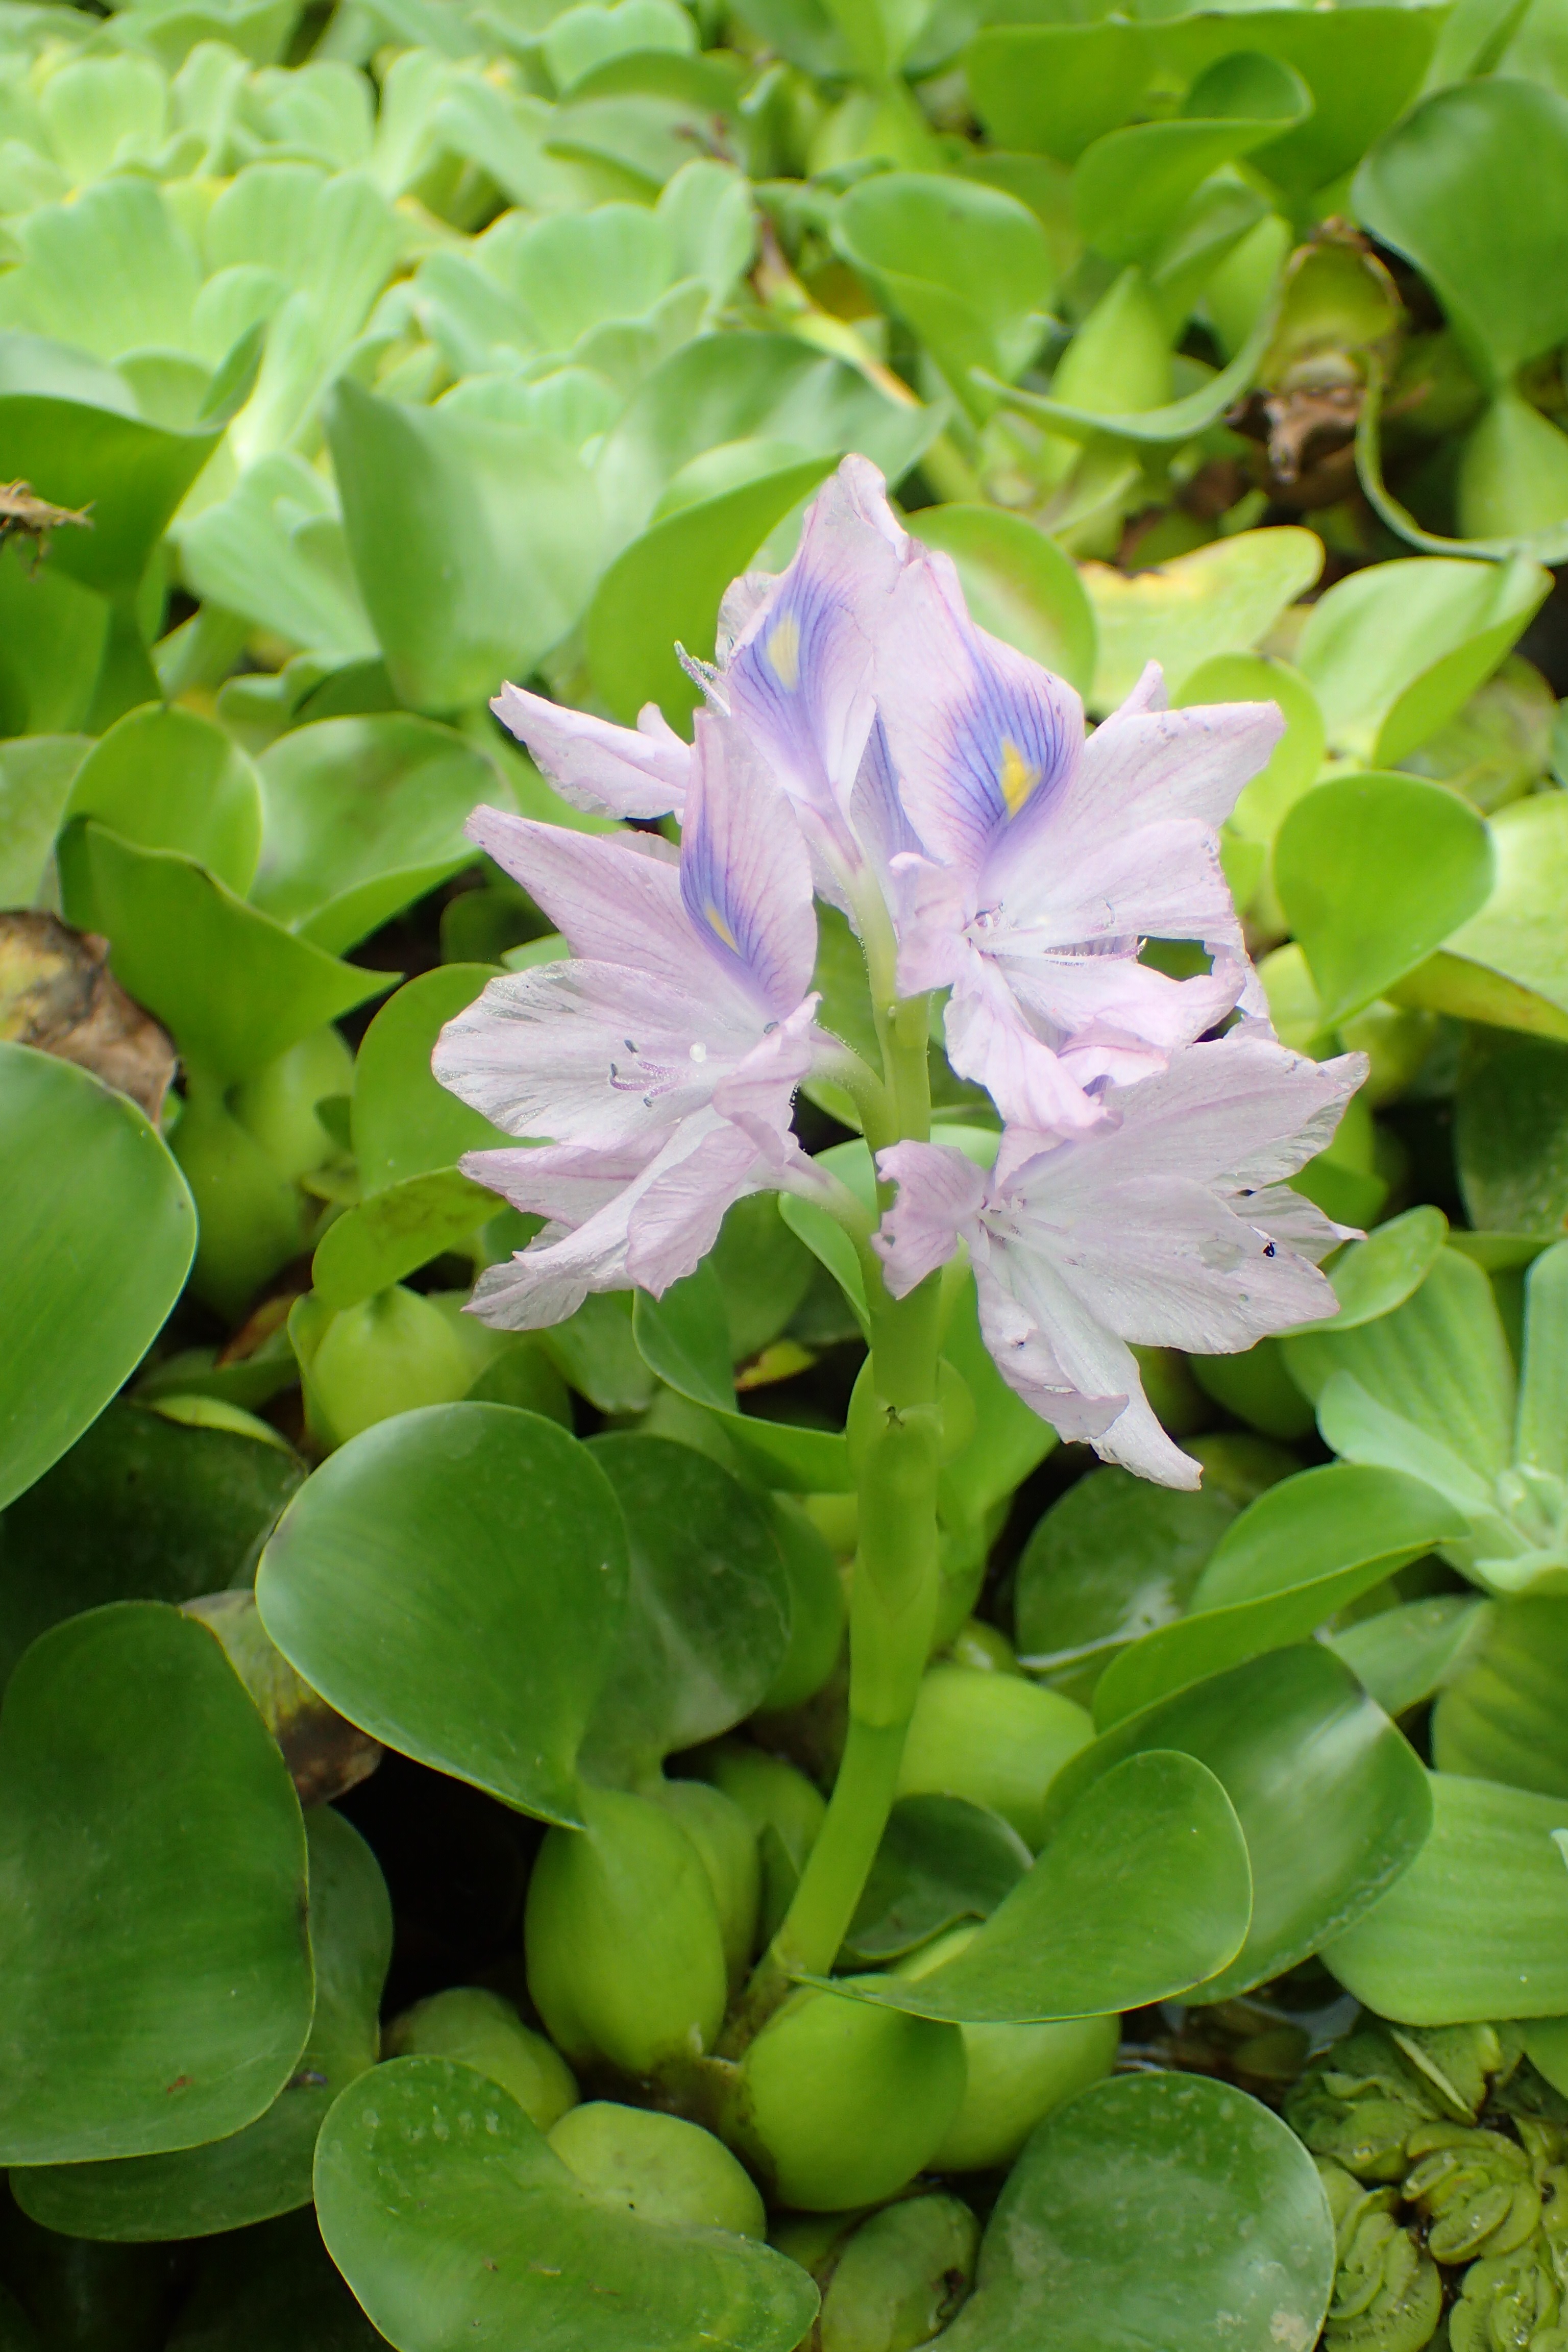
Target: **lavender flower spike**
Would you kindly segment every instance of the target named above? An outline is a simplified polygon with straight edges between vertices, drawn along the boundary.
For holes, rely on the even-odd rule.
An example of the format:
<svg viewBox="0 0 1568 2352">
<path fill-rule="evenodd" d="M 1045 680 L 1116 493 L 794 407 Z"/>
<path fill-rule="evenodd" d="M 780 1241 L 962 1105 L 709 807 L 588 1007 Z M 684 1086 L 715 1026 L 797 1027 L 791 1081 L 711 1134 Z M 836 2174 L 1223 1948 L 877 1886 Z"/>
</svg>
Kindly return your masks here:
<svg viewBox="0 0 1568 2352">
<path fill-rule="evenodd" d="M 781 575 L 744 574 L 727 593 L 720 614 L 716 664 L 687 661 L 715 710 L 732 717 L 795 808 L 811 849 L 820 887 L 848 912 L 864 911 L 869 889 L 882 887 L 891 856 L 920 845 L 900 808 L 869 686 L 874 645 L 899 576 L 919 551 L 890 512 L 882 477 L 866 458 L 850 456 L 813 501 L 795 559 Z M 650 703 L 633 730 L 562 707 L 508 684 L 490 706 L 573 804 L 600 814 L 644 817 L 683 810 L 691 753 Z"/>
<path fill-rule="evenodd" d="M 807 856 L 787 803 L 723 720 L 699 716 L 680 854 L 651 835 L 599 840 L 481 808 L 470 822 L 470 835 L 524 885 L 568 939 L 574 960 L 498 979 L 440 1034 L 432 1066 L 442 1084 L 514 1136 L 548 1139 L 543 1148 L 479 1151 L 464 1159 L 466 1171 L 551 1223 L 522 1253 L 481 1277 L 473 1305 L 483 1319 L 515 1328 L 539 1328 L 568 1316 L 590 1291 L 639 1285 L 656 1294 L 697 1267 L 730 1204 L 744 1192 L 811 1176 L 789 1127 L 794 1092 L 810 1066 L 838 1050 L 815 1025 L 816 924 Z"/>
<path fill-rule="evenodd" d="M 1088 1089 L 1097 1081 L 1127 1084 L 1162 1068 L 1170 1054 L 1200 1036 L 1237 1003 L 1267 1019 L 1218 857 L 1217 829 L 1245 782 L 1267 762 L 1283 725 L 1272 703 L 1166 710 L 1159 670 L 1152 665 L 1128 702 L 1085 741 L 1081 703 L 1068 685 L 973 625 L 949 558 L 929 553 L 903 572 L 879 641 L 875 687 L 905 810 L 926 852 L 898 856 L 900 993 L 952 986 L 945 1035 L 954 1068 L 988 1087 L 1005 1117 L 1039 1129 L 1090 1126 L 1100 1113 Z M 1213 971 L 1180 982 L 1137 961 L 1145 936 L 1199 940 L 1215 953 Z"/>
<path fill-rule="evenodd" d="M 1238 1033 L 1176 1052 L 1164 1071 L 1131 1087 L 1108 1087 L 1100 1126 L 1064 1137 L 1007 1127 L 989 1176 L 950 1147 L 905 1141 L 879 1154 L 879 1171 L 900 1189 L 876 1239 L 892 1294 L 901 1297 L 966 1240 L 973 1256 L 985 1343 L 1010 1385 L 1067 1439 L 1089 1439 L 1100 1457 L 1168 1486 L 1197 1487 L 1200 1467 L 1169 1441 L 1146 1401 L 1129 1341 L 1205 1353 L 1242 1351 L 1265 1336 L 1335 1311 L 1333 1292 L 1316 1263 L 1352 1230 L 1332 1223 L 1283 1181 L 1328 1142 L 1367 1065 L 1360 1054 L 1315 1064 L 1259 1035 Z"/>
</svg>

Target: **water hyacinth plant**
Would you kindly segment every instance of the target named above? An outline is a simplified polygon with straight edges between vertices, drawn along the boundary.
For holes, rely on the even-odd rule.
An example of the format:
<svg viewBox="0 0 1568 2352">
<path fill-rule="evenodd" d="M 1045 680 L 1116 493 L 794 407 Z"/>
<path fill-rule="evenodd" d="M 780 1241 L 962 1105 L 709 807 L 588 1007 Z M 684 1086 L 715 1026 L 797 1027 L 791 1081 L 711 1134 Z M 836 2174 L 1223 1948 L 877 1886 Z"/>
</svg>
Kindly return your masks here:
<svg viewBox="0 0 1568 2352">
<path fill-rule="evenodd" d="M 1568 771 L 1563 272 L 1568 99 L 1558 0 L 1101 11 L 1047 0 L 0 0 L 0 2352 L 447 2352 L 468 2343 L 600 2352 L 1563 2352 L 1568 2336 Z"/>
</svg>

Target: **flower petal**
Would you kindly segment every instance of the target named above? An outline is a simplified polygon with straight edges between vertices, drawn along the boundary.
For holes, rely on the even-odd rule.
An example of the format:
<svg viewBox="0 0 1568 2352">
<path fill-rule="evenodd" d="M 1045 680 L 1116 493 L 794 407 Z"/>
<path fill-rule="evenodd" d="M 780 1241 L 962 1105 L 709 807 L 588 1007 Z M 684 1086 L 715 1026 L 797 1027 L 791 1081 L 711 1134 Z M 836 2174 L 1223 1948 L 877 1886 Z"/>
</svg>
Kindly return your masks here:
<svg viewBox="0 0 1568 2352">
<path fill-rule="evenodd" d="M 540 768 L 571 805 L 594 814 L 626 818 L 680 814 L 692 753 L 652 702 L 643 707 L 635 730 L 550 701 L 508 682 L 489 706 L 504 726 L 528 748 Z"/>
<path fill-rule="evenodd" d="M 879 1175 L 899 1187 L 894 1205 L 885 1213 L 872 1244 L 884 1262 L 888 1286 L 894 1297 L 902 1297 L 930 1273 L 953 1257 L 959 1240 L 973 1235 L 986 1191 L 986 1174 L 956 1148 L 907 1140 L 878 1153 Z"/>
<path fill-rule="evenodd" d="M 795 815 L 737 727 L 710 713 L 698 713 L 696 751 L 683 828 L 679 877 L 680 897 L 692 929 L 738 991 L 743 991 L 776 1020 L 795 1013 L 809 985 L 816 951 L 816 929 L 809 859 Z M 688 949 L 689 985 L 702 987 L 700 970 L 693 970 Z"/>
<path fill-rule="evenodd" d="M 974 954 L 961 971 L 944 1013 L 944 1034 L 949 1059 L 954 1071 L 985 1087 L 1007 1121 L 1019 1121 L 1036 1129 L 1069 1133 L 1097 1125 L 1105 1116 L 1099 1102 L 1089 1097 L 1056 1052 L 1035 1033 L 994 963 Z"/>
<path fill-rule="evenodd" d="M 725 1075 L 740 1067 L 757 1043 L 757 1027 L 725 1024 L 725 999 L 705 1002 L 619 964 L 577 960 L 491 980 L 478 1001 L 444 1027 L 431 1063 L 438 1082 L 510 1133 L 597 1150 L 631 1145 L 707 1104 Z"/>
<path fill-rule="evenodd" d="M 604 962 L 625 964 L 684 992 L 692 985 L 694 943 L 681 898 L 677 856 L 669 845 L 651 836 L 595 837 L 481 806 L 474 811 L 466 828 L 469 836 L 529 892 L 566 939 L 574 954 Z"/>
<path fill-rule="evenodd" d="M 931 856 L 972 872 L 979 868 L 992 842 L 1028 809 L 1038 814 L 1054 807 L 1082 754 L 1082 706 L 1071 687 L 973 625 L 950 557 L 924 551 L 900 578 L 877 646 L 876 691 L 908 815 Z"/>
</svg>

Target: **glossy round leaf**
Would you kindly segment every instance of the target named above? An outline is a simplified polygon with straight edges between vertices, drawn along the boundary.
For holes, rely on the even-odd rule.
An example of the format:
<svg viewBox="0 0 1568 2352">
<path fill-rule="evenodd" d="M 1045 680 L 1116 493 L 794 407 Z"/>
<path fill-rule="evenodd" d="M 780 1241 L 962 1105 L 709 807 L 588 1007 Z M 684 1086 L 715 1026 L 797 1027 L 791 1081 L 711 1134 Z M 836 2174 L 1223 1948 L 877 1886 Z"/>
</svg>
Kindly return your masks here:
<svg viewBox="0 0 1568 2352">
<path fill-rule="evenodd" d="M 919 1979 L 875 1978 L 864 1980 L 863 1997 L 917 2015 L 963 2023 L 1018 2024 L 1120 2011 L 1172 1997 L 1214 1976 L 1236 1957 L 1247 1934 L 1253 1899 L 1247 1846 L 1236 1812 L 1216 1777 L 1189 1755 L 1143 1751 L 1126 1756 L 1063 1806 L 1035 1864 L 959 1954 Z M 838 1989 L 863 1991 L 858 1980 Z"/>
<path fill-rule="evenodd" d="M 626 1579 L 625 1530 L 613 1490 L 588 1452 L 552 1423 L 500 1404 L 455 1403 L 397 1415 L 365 1431 L 328 1459 L 295 1497 L 263 1555 L 256 1590 L 267 1632 L 293 1665 L 336 1709 L 376 1738 L 542 1818 L 576 1826 L 576 1755 L 617 1638 Z"/>
<path fill-rule="evenodd" d="M 355 1061 L 351 1129 L 363 1192 L 370 1196 L 417 1176 L 451 1169 L 465 1151 L 497 1147 L 513 1140 L 438 1084 L 430 1069 L 431 1055 L 440 1029 L 476 1000 L 497 969 L 489 965 L 449 962 L 408 982 L 380 1009 L 367 1030 Z"/>
<path fill-rule="evenodd" d="M 1324 1025 L 1332 1027 L 1415 969 L 1484 904 L 1493 880 L 1492 853 L 1485 822 L 1459 796 L 1430 782 L 1390 773 L 1331 779 L 1298 802 L 1286 818 L 1275 845 L 1273 875 L 1279 897 L 1317 983 Z"/>
<path fill-rule="evenodd" d="M 792 2352 L 813 2320 L 817 2297 L 806 2273 L 768 2247 L 718 2230 L 643 2221 L 622 2200 L 597 2197 L 569 2170 L 509 2095 L 468 2066 L 432 2058 L 397 2059 L 363 2078 L 340 2099 L 322 2133 L 316 2159 L 317 2209 L 327 2246 L 373 2320 L 400 2352 L 443 2352 L 457 2342 L 547 2343 L 560 2352 L 686 2352 L 696 2343 L 721 2352 Z"/>
<path fill-rule="evenodd" d="M 293 2072 L 310 2029 L 312 1974 L 305 1929 L 306 1854 L 300 1811 L 283 1759 L 217 1645 L 204 1629 L 158 1603 L 128 1602 L 87 1613 L 41 1637 L 14 1674 L 0 1716 L 0 1873 L 14 1894 L 0 1921 L 0 1966 L 7 1993 L 0 2031 L 0 2160 L 26 2166 L 182 2149 L 237 2130 L 262 2113 Z"/>
<path fill-rule="evenodd" d="M 1310 2352 L 1324 2316 L 1335 2277 L 1335 2229 L 1313 2160 L 1288 2126 L 1244 2092 L 1199 2075 L 1143 2074 L 1100 2083 L 1047 2118 L 1030 2138 L 998 2201 L 982 2247 L 975 2294 L 942 2340 L 950 2352 Z"/>
<path fill-rule="evenodd" d="M 999 1815 L 958 1797 L 924 1793 L 899 1800 L 893 1806 L 844 1948 L 844 1961 L 864 1968 L 877 1967 L 913 1950 L 965 1920 L 986 1918 L 1028 1872 L 1033 1858 L 1023 1840 Z"/>
<path fill-rule="evenodd" d="M 6 1245 L 0 1258 L 0 1324 L 6 1339 L 0 1363 L 0 1506 L 25 1489 L 68 1448 L 100 1412 L 145 1353 L 179 1295 L 195 1249 L 195 1215 L 188 1190 L 167 1150 L 139 1109 L 76 1066 L 26 1047 L 0 1043 L 0 1198 L 5 1202 Z"/>
<path fill-rule="evenodd" d="M 185 2149 L 96 2163 L 13 2169 L 12 2189 L 24 2210 L 51 2229 L 79 2237 L 153 2241 L 197 2237 L 245 2227 L 310 2202 L 314 2146 L 321 2123 L 337 2095 L 377 2059 L 379 2005 L 392 1949 L 392 1910 L 376 1860 L 357 1832 L 328 1807 L 321 1805 L 304 1816 L 309 1862 L 310 1938 L 316 1999 L 310 2036 L 292 2075 L 264 2115 L 235 2135 Z"/>
<path fill-rule="evenodd" d="M 642 1435 L 611 1433 L 592 1441 L 588 1450 L 614 1490 L 626 1523 L 630 1572 L 616 1650 L 584 1741 L 584 1759 L 595 1778 L 638 1785 L 667 1754 L 719 1737 L 755 1710 L 784 1654 L 789 1637 L 790 1597 L 782 1552 L 764 1507 L 714 1461 L 689 1447 Z"/>
<path fill-rule="evenodd" d="M 260 848 L 262 812 L 256 771 L 219 727 L 186 709 L 153 705 L 130 711 L 101 737 L 78 772 L 68 805 L 67 816 L 92 816 L 125 839 L 145 848 L 172 850 L 192 858 L 241 897 L 250 887 Z"/>
<path fill-rule="evenodd" d="M 1052 1817 L 1066 1810 L 1085 1785 L 1132 1753 L 1172 1748 L 1195 1756 L 1212 1770 L 1231 1801 L 1245 1834 L 1254 1883 L 1251 1927 L 1238 1957 L 1205 1988 L 1205 1999 L 1221 2000 L 1283 1972 L 1366 1913 L 1422 1850 L 1432 1819 L 1428 1777 L 1403 1738 L 1338 1658 L 1318 1643 L 1272 1652 L 1165 1699 L 1111 1728 L 1062 1769 L 1047 1799 Z"/>
<path fill-rule="evenodd" d="M 267 822 L 266 840 L 252 895 L 257 906 L 329 952 L 340 954 L 478 856 L 463 828 L 479 802 L 506 803 L 507 793 L 495 768 L 479 750 L 451 730 L 403 712 L 323 719 L 286 732 L 260 759 L 259 772 Z"/>
</svg>

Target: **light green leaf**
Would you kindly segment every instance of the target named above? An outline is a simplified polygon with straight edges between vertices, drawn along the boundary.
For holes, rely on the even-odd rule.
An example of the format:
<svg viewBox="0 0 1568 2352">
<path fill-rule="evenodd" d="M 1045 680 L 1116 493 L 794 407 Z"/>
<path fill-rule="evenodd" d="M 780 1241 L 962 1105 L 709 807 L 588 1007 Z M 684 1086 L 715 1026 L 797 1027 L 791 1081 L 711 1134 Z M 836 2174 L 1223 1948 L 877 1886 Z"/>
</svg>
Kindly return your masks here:
<svg viewBox="0 0 1568 2352">
<path fill-rule="evenodd" d="M 698 2342 L 732 2352 L 790 2352 L 811 2324 L 817 2300 L 808 2275 L 768 2247 L 723 2231 L 644 2221 L 622 2200 L 596 2195 L 570 2171 L 510 2095 L 467 2066 L 432 2058 L 396 2059 L 351 2087 L 332 2111 L 317 2152 L 317 2207 L 328 2248 L 373 2319 L 403 2352 L 435 2352 L 475 2334 L 510 2343 L 548 2342 L 566 2352 L 683 2352 Z"/>
<path fill-rule="evenodd" d="M 216 1076 L 233 1081 L 254 1074 L 310 1033 L 384 990 L 389 976 L 359 971 L 331 957 L 247 906 L 192 860 L 170 852 L 140 848 L 91 820 L 71 825 L 59 848 L 63 898 L 69 919 L 110 939 L 112 969 L 127 991 L 172 1031 L 184 1056 Z"/>
<path fill-rule="evenodd" d="M 1430 1776 L 1434 1817 L 1431 1837 L 1405 1874 L 1365 1917 L 1323 1948 L 1322 1957 L 1343 1986 L 1379 2014 L 1406 2024 L 1436 2025 L 1500 2018 L 1555 2017 L 1568 2011 L 1568 1870 L 1555 1839 L 1568 1825 L 1565 1800 L 1439 1772 Z"/>
<path fill-rule="evenodd" d="M 328 1227 L 312 1257 L 311 1279 L 316 1292 L 331 1307 L 342 1310 L 372 1297 L 449 1249 L 457 1248 L 497 1213 L 497 1196 L 451 1166 L 413 1176 L 382 1189 L 348 1209 Z"/>
<path fill-rule="evenodd" d="M 943 2337 L 944 2352 L 1033 2352 L 1047 2340 L 1058 2352 L 1213 2352 L 1220 2326 L 1237 2348 L 1303 2352 L 1315 2342 L 1335 2280 L 1334 2224 L 1316 2168 L 1300 2141 L 1270 2110 L 1230 2085 L 1194 2074 L 1150 2073 L 1100 2083 L 1047 2117 L 1029 2140 L 995 2207 L 982 2249 L 974 2294 Z"/>
<path fill-rule="evenodd" d="M 1426 1279 L 1448 1235 L 1447 1221 L 1440 1210 L 1425 1203 L 1386 1222 L 1362 1242 L 1354 1243 L 1335 1255 L 1329 1275 L 1340 1304 L 1336 1314 L 1303 1329 L 1346 1330 L 1374 1321 L 1405 1303 Z"/>
<path fill-rule="evenodd" d="M 0 1503 L 8 1502 L 39 1477 L 87 1429 L 145 1353 L 180 1293 L 195 1247 L 195 1213 L 185 1184 L 167 1150 L 138 1108 L 76 1066 L 20 1045 L 0 1043 L 0 1194 L 7 1202 L 7 1245 L 0 1263 L 0 1324 L 7 1339 L 0 1372 Z"/>
<path fill-rule="evenodd" d="M 1476 1597 L 1445 1594 L 1387 1610 L 1354 1623 L 1330 1637 L 1329 1643 L 1386 1713 L 1395 1717 L 1427 1699 L 1460 1670 L 1484 1638 L 1492 1605 Z"/>
<path fill-rule="evenodd" d="M 39 888 L 76 773 L 91 744 L 87 737 L 69 734 L 28 733 L 20 740 L 0 743 L 0 902 L 10 908 L 31 905 Z"/>
<path fill-rule="evenodd" d="M 452 1169 L 464 1152 L 506 1145 L 513 1140 L 438 1084 L 431 1070 L 431 1055 L 440 1029 L 476 1001 L 495 967 L 455 962 L 424 973 L 395 992 L 369 1026 L 355 1061 L 351 1128 L 363 1191 L 367 1197 L 419 1176 Z"/>
<path fill-rule="evenodd" d="M 1568 794 L 1549 792 L 1500 809 L 1490 823 L 1497 870 L 1494 887 L 1484 906 L 1447 942 L 1449 954 L 1529 991 L 1559 1013 L 1568 1013 L 1568 945 L 1561 918 L 1564 889 L 1568 889 Z M 1507 1025 L 1533 1026 L 1527 1005 L 1506 1012 Z M 1567 1034 L 1560 1019 L 1548 1034 Z M 1482 1010 L 1478 1018 L 1500 1018 Z"/>
<path fill-rule="evenodd" d="M 292 730 L 263 754 L 259 768 L 267 835 L 252 895 L 261 909 L 330 952 L 341 954 L 416 899 L 476 859 L 463 828 L 477 803 L 505 805 L 509 796 L 496 770 L 479 751 L 453 730 L 406 714 L 390 714 L 324 719 Z"/>
<path fill-rule="evenodd" d="M 1279 898 L 1313 973 L 1325 1027 L 1335 1027 L 1418 967 L 1484 904 L 1494 880 L 1491 842 L 1485 821 L 1457 794 L 1413 777 L 1373 774 L 1330 779 L 1298 802 L 1285 819 L 1275 845 L 1273 869 Z"/>
<path fill-rule="evenodd" d="M 1568 1729 L 1560 1698 L 1568 1669 L 1568 1601 L 1551 1597 L 1500 1599 L 1492 1605 L 1483 1635 L 1468 1649 L 1462 1667 L 1447 1678 L 1432 1717 L 1432 1758 L 1439 1771 L 1504 1782 L 1568 1801 Z"/>
<path fill-rule="evenodd" d="M 267 1631 L 297 1670 L 337 1709 L 377 1738 L 543 1819 L 576 1825 L 576 1753 L 616 1639 L 626 1575 L 625 1532 L 613 1491 L 589 1454 L 554 1423 L 500 1404 L 457 1403 L 401 1414 L 366 1430 L 328 1458 L 294 1499 L 264 1552 L 256 1588 Z"/>
<path fill-rule="evenodd" d="M 1322 566 L 1321 544 L 1311 532 L 1290 526 L 1240 533 L 1128 577 L 1097 562 L 1083 565 L 1081 576 L 1097 616 L 1100 655 L 1089 704 L 1096 712 L 1108 711 L 1131 692 L 1148 660 L 1161 662 L 1169 691 L 1178 692 L 1193 670 L 1219 653 L 1246 650 L 1266 633 L 1287 605 L 1311 585 Z"/>
<path fill-rule="evenodd" d="M 355 582 L 335 496 L 320 473 L 295 455 L 278 451 L 247 469 L 227 497 L 174 527 L 183 572 L 195 592 L 207 601 L 269 629 L 293 646 L 347 656 L 374 654 L 377 642 Z"/>
<path fill-rule="evenodd" d="M 175 851 L 197 863 L 241 898 L 249 890 L 260 848 L 262 808 L 256 771 L 219 727 L 187 709 L 150 705 L 128 713 L 105 734 L 79 770 L 66 817 L 92 817 L 129 842 L 146 849 Z"/>
<path fill-rule="evenodd" d="M 304 1929 L 305 1843 L 299 1807 L 282 1757 L 219 1649 L 204 1629 L 158 1603 L 126 1602 L 73 1619 L 37 1642 L 13 1676 L 0 1715 L 3 1868 L 15 1895 L 0 1924 L 6 1994 L 0 2084 L 0 2152 L 8 2165 L 81 2161 L 188 2147 L 250 2124 L 282 2089 L 303 2049 L 311 2014 L 311 1967 Z"/>
</svg>

